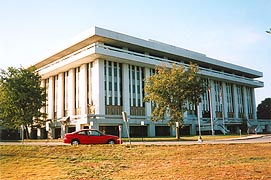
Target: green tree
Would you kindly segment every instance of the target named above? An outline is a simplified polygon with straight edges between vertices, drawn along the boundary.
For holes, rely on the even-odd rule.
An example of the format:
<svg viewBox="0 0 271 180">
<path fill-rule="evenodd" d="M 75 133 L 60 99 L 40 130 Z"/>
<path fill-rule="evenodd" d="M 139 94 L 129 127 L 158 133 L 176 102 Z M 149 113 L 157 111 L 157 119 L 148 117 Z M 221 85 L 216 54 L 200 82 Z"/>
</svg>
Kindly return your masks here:
<svg viewBox="0 0 271 180">
<path fill-rule="evenodd" d="M 258 105 L 257 110 L 257 118 L 260 119 L 267 119 L 271 120 L 271 98 L 267 98 L 264 100 Z"/>
<path fill-rule="evenodd" d="M 167 68 L 165 65 L 156 67 L 156 71 L 157 73 L 149 77 L 145 80 L 146 84 L 145 89 L 146 96 L 144 98 L 145 101 L 151 101 L 153 105 L 153 109 L 151 119 L 153 121 L 163 120 L 167 117 L 169 121 L 169 124 L 174 124 L 178 121 L 181 127 L 183 124 L 183 113 L 187 110 L 186 105 L 189 101 L 189 103 L 197 105 L 200 101 L 200 97 L 206 91 L 206 86 L 201 78 L 197 74 L 198 70 L 198 66 L 194 64 L 190 63 L 189 67 L 185 68 L 184 66 L 178 66 L 175 64 L 173 64 L 171 69 Z"/>
<path fill-rule="evenodd" d="M 40 111 L 44 104 L 46 99 L 46 95 L 45 88 L 40 87 L 41 78 L 37 72 L 36 72 L 34 67 L 29 68 L 25 69 L 21 67 L 22 68 L 18 68 L 10 67 L 6 70 L 0 69 L 0 126 L 3 126 L 7 128 L 19 129 L 22 125 L 27 129 L 32 126 L 44 123 L 44 121 L 46 114 Z"/>
</svg>

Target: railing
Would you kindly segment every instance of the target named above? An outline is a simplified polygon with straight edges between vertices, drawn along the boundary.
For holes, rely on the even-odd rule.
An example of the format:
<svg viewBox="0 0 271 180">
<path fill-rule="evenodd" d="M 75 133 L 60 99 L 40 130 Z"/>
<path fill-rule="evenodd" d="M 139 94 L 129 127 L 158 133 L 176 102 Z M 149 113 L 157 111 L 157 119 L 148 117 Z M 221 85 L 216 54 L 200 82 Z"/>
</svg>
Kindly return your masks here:
<svg viewBox="0 0 271 180">
<path fill-rule="evenodd" d="M 259 119 L 257 120 L 247 120 L 248 129 L 251 130 L 252 130 L 253 133 L 258 133 L 263 132 L 263 128 L 264 130 L 267 126 L 271 126 L 271 119 Z"/>
<path fill-rule="evenodd" d="M 258 119 L 258 122 L 261 123 L 269 125 L 271 125 L 271 119 Z"/>
<path fill-rule="evenodd" d="M 230 118 L 234 118 L 234 112 L 228 112 L 228 117 Z"/>
<path fill-rule="evenodd" d="M 81 108 L 76 108 L 75 111 L 75 115 L 80 115 L 81 113 Z"/>
<path fill-rule="evenodd" d="M 219 130 L 223 133 L 225 134 L 229 132 L 230 132 L 225 126 L 225 120 L 223 124 L 223 120 L 217 119 L 215 120 L 214 121 L 214 130 Z"/>
<path fill-rule="evenodd" d="M 133 116 L 145 116 L 145 107 L 132 107 L 134 106 L 130 107 L 130 114 Z"/>
<path fill-rule="evenodd" d="M 121 106 L 110 105 L 106 105 L 105 107 L 106 113 L 106 115 L 121 115 L 122 113 L 123 107 Z"/>
</svg>

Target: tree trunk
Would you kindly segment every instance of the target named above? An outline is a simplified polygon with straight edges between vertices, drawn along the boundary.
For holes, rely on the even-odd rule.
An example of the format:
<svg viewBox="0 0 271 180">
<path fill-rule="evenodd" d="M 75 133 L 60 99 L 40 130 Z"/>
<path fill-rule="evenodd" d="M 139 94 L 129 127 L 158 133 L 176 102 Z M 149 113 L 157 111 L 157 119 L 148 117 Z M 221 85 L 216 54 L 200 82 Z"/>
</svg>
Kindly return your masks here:
<svg viewBox="0 0 271 180">
<path fill-rule="evenodd" d="M 28 127 L 29 126 L 25 125 L 25 135 L 26 133 L 25 139 L 29 139 L 30 135 L 29 132 Z"/>
</svg>

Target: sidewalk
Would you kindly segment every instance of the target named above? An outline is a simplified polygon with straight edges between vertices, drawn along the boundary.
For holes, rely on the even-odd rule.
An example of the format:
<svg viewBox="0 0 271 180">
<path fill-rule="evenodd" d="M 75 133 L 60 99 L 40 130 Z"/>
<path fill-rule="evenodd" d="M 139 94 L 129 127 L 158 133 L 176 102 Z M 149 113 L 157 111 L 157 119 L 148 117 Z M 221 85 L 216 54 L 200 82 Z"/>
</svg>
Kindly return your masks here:
<svg viewBox="0 0 271 180">
<path fill-rule="evenodd" d="M 251 135 L 243 136 L 236 138 L 221 139 L 221 141 L 226 140 L 226 141 L 229 140 L 243 140 L 250 139 L 261 138 L 269 135 L 264 135 L 260 134 L 258 135 Z"/>
<path fill-rule="evenodd" d="M 202 142 L 196 141 L 158 141 L 160 142 L 155 141 L 151 142 L 152 141 L 143 141 L 133 142 L 130 144 L 135 145 L 187 145 L 206 144 L 228 144 L 247 143 L 271 143 L 271 135 L 248 135 L 250 136 L 245 136 L 236 138 L 220 139 L 215 139 L 215 135 L 213 140 L 203 140 Z M 129 145 L 129 142 L 125 142 L 122 144 L 126 145 Z"/>
</svg>

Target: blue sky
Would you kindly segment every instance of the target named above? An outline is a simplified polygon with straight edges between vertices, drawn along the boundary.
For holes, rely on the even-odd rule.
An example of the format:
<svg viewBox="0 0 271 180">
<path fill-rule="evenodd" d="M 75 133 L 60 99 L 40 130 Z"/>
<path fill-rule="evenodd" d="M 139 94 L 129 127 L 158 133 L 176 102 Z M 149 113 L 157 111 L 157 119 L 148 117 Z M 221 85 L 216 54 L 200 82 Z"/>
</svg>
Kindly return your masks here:
<svg viewBox="0 0 271 180">
<path fill-rule="evenodd" d="M 16 67 L 29 65 L 35 62 L 52 50 L 78 34 L 94 26 L 100 27 L 145 39 L 152 39 L 156 40 L 205 54 L 209 57 L 216 58 L 228 62 L 258 70 L 264 73 L 264 78 L 259 79 L 265 83 L 265 87 L 256 90 L 256 100 L 258 104 L 267 97 L 271 97 L 271 35 L 264 32 L 271 28 L 271 0 L 132 0 L 63 0 L 0 0 L 0 68 L 4 69 L 10 66 Z"/>
</svg>

